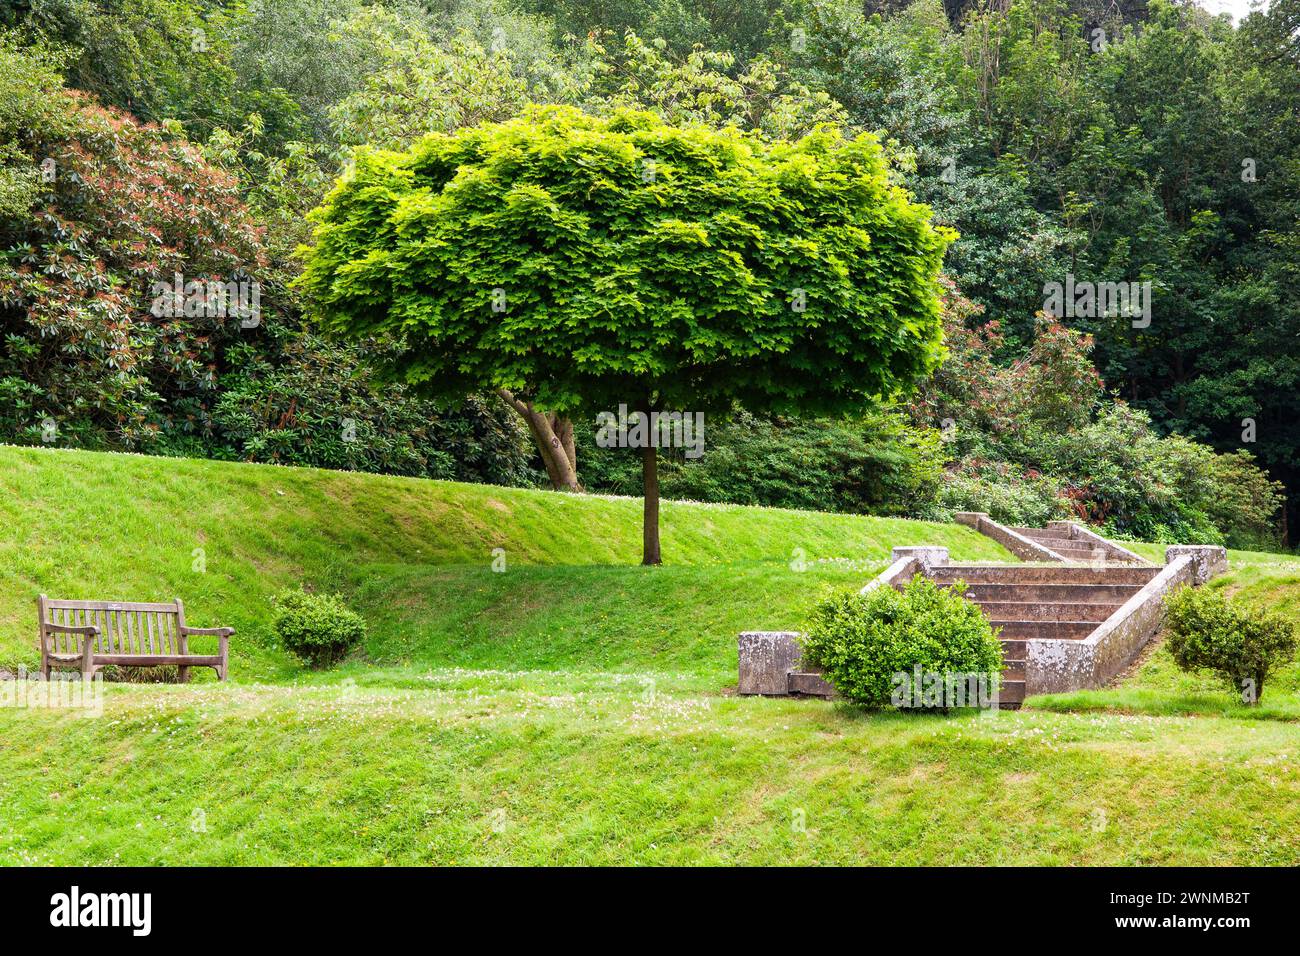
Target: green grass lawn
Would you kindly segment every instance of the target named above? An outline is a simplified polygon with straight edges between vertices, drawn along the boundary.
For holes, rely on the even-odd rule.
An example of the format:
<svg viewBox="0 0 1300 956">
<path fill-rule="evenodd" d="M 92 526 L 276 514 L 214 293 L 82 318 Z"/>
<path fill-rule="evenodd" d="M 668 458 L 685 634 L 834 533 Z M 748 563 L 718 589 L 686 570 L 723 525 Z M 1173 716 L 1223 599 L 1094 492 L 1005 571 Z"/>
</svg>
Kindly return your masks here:
<svg viewBox="0 0 1300 956">
<path fill-rule="evenodd" d="M 737 630 L 795 625 L 823 582 L 865 582 L 887 560 L 892 545 L 946 544 L 956 560 L 1012 560 L 997 543 L 958 525 L 781 510 L 664 502 L 662 518 L 664 567 L 640 568 L 641 501 L 284 467 L 0 446 L 0 666 L 34 665 L 39 659 L 34 620 L 36 595 L 113 600 L 184 600 L 190 624 L 233 626 L 232 677 L 236 681 L 289 679 L 299 668 L 275 649 L 268 627 L 269 598 L 276 590 L 297 584 L 343 590 L 375 625 L 367 650 L 376 663 L 406 661 L 514 668 L 542 663 L 639 667 L 665 664 L 716 675 L 734 665 Z M 504 549 L 506 573 L 491 571 L 495 548 Z"/>
<path fill-rule="evenodd" d="M 1157 650 L 1123 688 L 1031 700 L 1025 711 L 982 715 L 867 714 L 824 701 L 734 698 L 736 631 L 797 626 L 824 586 L 857 586 L 885 565 L 891 545 L 941 543 L 959 560 L 1011 560 L 997 545 L 961 526 L 668 502 L 664 510 L 664 567 L 638 568 L 639 502 L 310 470 L 0 447 L 0 664 L 34 664 L 34 594 L 127 599 L 182 597 L 194 623 L 237 626 L 231 683 L 110 685 L 101 716 L 0 706 L 0 862 L 75 864 L 438 863 L 797 863 L 1300 864 L 1300 676 L 1290 667 L 1266 689 L 1262 707 L 1248 712 L 1212 683 L 1178 673 Z M 365 651 L 330 672 L 307 672 L 274 647 L 267 629 L 268 595 L 296 582 L 343 590 L 372 628 Z M 1281 555 L 1234 555 L 1234 572 L 1213 584 L 1300 618 L 1300 563 Z M 490 570 L 494 547 L 506 549 L 506 572 Z"/>
<path fill-rule="evenodd" d="M 837 863 L 916 864 L 1300 864 L 1300 737 L 1293 724 L 1225 719 L 1023 712 L 981 716 L 864 715 L 825 702 L 736 698 L 698 692 L 670 675 L 437 670 L 421 676 L 403 671 L 400 688 L 354 684 L 292 688 L 242 685 L 114 688 L 101 718 L 52 718 L 44 713 L 0 714 L 0 858 L 13 863 L 141 864 L 376 863 L 430 864 Z"/>
</svg>

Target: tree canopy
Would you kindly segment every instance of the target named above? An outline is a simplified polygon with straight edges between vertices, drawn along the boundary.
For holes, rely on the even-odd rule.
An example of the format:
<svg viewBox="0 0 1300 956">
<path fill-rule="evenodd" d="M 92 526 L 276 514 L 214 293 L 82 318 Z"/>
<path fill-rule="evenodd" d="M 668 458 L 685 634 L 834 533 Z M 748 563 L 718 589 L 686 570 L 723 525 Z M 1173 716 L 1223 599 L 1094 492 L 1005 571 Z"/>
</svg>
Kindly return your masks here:
<svg viewBox="0 0 1300 956">
<path fill-rule="evenodd" d="M 515 120 L 430 136 L 403 152 L 365 150 L 314 215 L 318 229 L 300 281 L 332 331 L 357 337 L 391 332 L 404 340 L 391 371 L 404 382 L 449 395 L 483 387 L 504 389 L 548 409 L 718 410 L 738 400 L 753 411 L 843 412 L 900 392 L 934 369 L 942 353 L 936 276 L 951 232 L 931 226 L 928 211 L 890 182 L 884 153 L 873 135 L 846 139 L 834 128 L 821 128 L 793 142 L 769 142 L 732 130 L 671 126 L 652 113 L 622 110 L 597 118 L 566 107 L 534 107 Z"/>
</svg>

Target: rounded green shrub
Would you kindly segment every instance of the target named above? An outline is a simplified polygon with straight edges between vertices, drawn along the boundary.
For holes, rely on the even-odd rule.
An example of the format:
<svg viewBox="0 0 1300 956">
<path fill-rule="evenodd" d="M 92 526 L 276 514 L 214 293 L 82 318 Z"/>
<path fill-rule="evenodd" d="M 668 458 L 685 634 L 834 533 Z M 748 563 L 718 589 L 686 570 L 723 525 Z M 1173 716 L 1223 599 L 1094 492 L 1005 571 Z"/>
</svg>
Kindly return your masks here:
<svg viewBox="0 0 1300 956">
<path fill-rule="evenodd" d="M 313 667 L 325 667 L 337 662 L 362 641 L 366 631 L 365 619 L 348 608 L 339 594 L 310 594 L 300 588 L 281 592 L 274 598 L 275 610 L 272 625 L 284 647 Z"/>
<path fill-rule="evenodd" d="M 916 706 L 935 675 L 940 681 L 977 675 L 986 677 L 990 691 L 1002 668 L 1001 646 L 991 626 L 977 606 L 961 597 L 963 588 L 945 589 L 918 575 L 901 591 L 885 586 L 862 594 L 855 591 L 834 594 L 823 599 L 813 611 L 802 639 L 805 665 L 817 667 L 845 699 L 867 707 Z M 922 706 L 949 706 L 951 695 L 941 703 L 921 702 Z M 926 688 L 914 687 L 918 672 L 926 682 Z M 907 705 L 900 702 L 900 690 L 909 697 Z"/>
<path fill-rule="evenodd" d="M 1295 626 L 1283 617 L 1245 606 L 1230 599 L 1220 592 L 1206 588 L 1183 587 L 1166 597 L 1168 647 L 1177 665 L 1185 671 L 1208 670 L 1221 679 L 1247 703 L 1256 704 L 1262 696 L 1265 681 L 1270 671 L 1290 660 L 1296 652 Z"/>
</svg>

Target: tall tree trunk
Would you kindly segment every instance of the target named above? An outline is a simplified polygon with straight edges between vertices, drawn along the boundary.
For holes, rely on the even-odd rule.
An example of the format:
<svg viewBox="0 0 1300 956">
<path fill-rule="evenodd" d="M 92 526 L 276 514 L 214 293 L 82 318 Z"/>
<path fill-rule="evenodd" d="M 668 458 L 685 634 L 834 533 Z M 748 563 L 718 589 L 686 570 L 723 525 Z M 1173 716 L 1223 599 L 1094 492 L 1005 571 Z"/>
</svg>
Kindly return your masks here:
<svg viewBox="0 0 1300 956">
<path fill-rule="evenodd" d="M 573 438 L 573 426 L 571 420 L 558 415 L 540 412 L 529 403 L 519 399 L 505 389 L 499 389 L 498 394 L 524 419 L 537 446 L 549 479 L 554 489 L 578 492 L 583 490 L 578 480 L 576 468 L 576 451 Z"/>
<path fill-rule="evenodd" d="M 647 441 L 642 450 L 644 508 L 643 513 L 643 565 L 661 565 L 659 522 L 659 485 L 657 473 L 657 449 L 647 421 Z M 647 403 L 646 416 L 650 415 L 651 403 Z"/>
<path fill-rule="evenodd" d="M 641 450 L 641 492 L 646 502 L 641 517 L 641 564 L 660 564 L 659 551 L 659 450 L 655 443 L 657 436 L 650 424 L 654 409 L 654 394 L 649 394 L 637 409 L 646 417 L 646 444 Z"/>
</svg>

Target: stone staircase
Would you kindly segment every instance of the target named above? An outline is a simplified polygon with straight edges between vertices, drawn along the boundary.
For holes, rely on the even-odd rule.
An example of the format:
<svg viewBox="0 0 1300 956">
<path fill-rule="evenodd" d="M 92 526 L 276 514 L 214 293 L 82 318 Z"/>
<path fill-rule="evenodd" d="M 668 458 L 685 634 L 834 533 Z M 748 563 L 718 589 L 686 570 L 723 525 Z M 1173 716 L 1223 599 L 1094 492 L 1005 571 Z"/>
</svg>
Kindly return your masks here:
<svg viewBox="0 0 1300 956">
<path fill-rule="evenodd" d="M 954 518 L 999 542 L 1021 562 L 951 565 L 947 547 L 915 545 L 892 548 L 892 565 L 862 588 L 903 587 L 918 573 L 944 587 L 964 583 L 964 597 L 977 605 L 999 633 L 1004 663 L 997 706 L 1017 710 L 1027 695 L 1102 687 L 1129 665 L 1163 622 L 1163 598 L 1180 586 L 1202 584 L 1228 567 L 1225 549 L 1209 545 L 1174 545 L 1166 548 L 1164 566 L 1158 565 L 1083 526 L 1069 521 L 1052 521 L 1047 528 L 1014 528 L 1001 525 L 984 513 L 960 512 Z M 801 669 L 797 633 L 785 631 L 748 631 L 738 635 L 739 694 L 834 696 L 834 688 L 817 673 Z"/>
<path fill-rule="evenodd" d="M 1051 562 L 1113 563 L 1150 565 L 1143 557 L 1114 542 L 1102 537 L 1087 527 L 1071 521 L 1050 521 L 1045 529 L 1003 526 L 984 513 L 960 512 L 954 515 L 954 521 L 971 527 L 1001 544 L 1014 555 L 1024 561 Z"/>
<path fill-rule="evenodd" d="M 1093 563 L 974 565 L 947 564 L 930 567 L 928 576 L 943 587 L 965 582 L 965 598 L 977 604 L 993 626 L 999 629 L 1004 661 L 999 702 L 1003 708 L 1016 709 L 1025 698 L 1027 642 L 1035 639 L 1084 640 L 1160 573 L 1158 566 L 1120 563 L 1104 564 L 1105 554 L 1097 555 L 1084 557 L 1081 550 L 1074 551 Z M 1037 529 L 1016 529 L 1021 533 Z"/>
<path fill-rule="evenodd" d="M 1011 530 L 1051 550 L 1069 562 L 1096 563 L 1107 562 L 1109 556 L 1106 550 L 1089 541 L 1072 538 L 1068 530 L 1060 528 L 1032 528 L 1012 527 Z M 1109 558 L 1113 561 L 1118 559 Z"/>
</svg>

